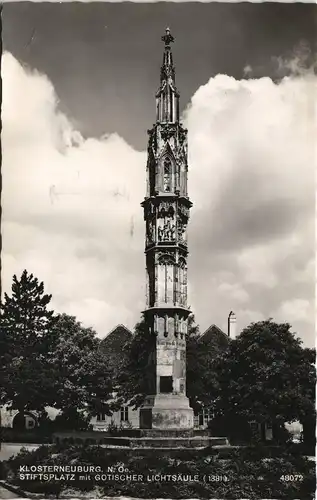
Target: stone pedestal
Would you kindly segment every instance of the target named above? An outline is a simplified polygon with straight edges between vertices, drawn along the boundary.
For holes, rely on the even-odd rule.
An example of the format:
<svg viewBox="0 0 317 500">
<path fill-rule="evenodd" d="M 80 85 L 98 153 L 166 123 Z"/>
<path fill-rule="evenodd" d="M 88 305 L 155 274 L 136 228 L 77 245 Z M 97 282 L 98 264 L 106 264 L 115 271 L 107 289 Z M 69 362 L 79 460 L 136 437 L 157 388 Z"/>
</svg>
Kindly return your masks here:
<svg viewBox="0 0 317 500">
<path fill-rule="evenodd" d="M 159 394 L 155 396 L 148 396 L 144 404 L 140 410 L 140 429 L 146 429 L 169 430 L 177 429 L 178 430 L 193 429 L 194 423 L 194 415 L 193 410 L 189 405 L 189 401 L 187 397 L 182 395 L 166 394 Z"/>
</svg>

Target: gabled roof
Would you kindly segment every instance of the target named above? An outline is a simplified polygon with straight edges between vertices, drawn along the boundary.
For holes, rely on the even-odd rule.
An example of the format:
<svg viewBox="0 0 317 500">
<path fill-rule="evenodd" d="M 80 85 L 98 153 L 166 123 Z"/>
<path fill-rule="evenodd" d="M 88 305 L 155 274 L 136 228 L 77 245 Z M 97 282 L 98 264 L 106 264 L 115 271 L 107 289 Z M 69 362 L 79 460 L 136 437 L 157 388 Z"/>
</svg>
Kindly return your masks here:
<svg viewBox="0 0 317 500">
<path fill-rule="evenodd" d="M 114 338 L 119 338 L 117 337 L 123 338 L 123 337 L 127 339 L 128 340 L 132 337 L 132 332 L 126 327 L 122 324 L 119 324 L 111 330 L 102 340 L 101 342 L 108 342 Z"/>
<path fill-rule="evenodd" d="M 206 335 L 213 333 L 219 333 L 227 337 L 226 333 L 221 330 L 217 325 L 213 324 L 209 326 L 201 336 L 201 338 L 205 336 Z"/>
<path fill-rule="evenodd" d="M 212 346 L 219 348 L 224 348 L 228 345 L 229 339 L 228 335 L 221 330 L 217 325 L 213 324 L 207 328 L 205 332 L 201 335 L 199 341 L 207 345 Z"/>
<path fill-rule="evenodd" d="M 132 332 L 122 324 L 119 324 L 100 342 L 100 347 L 108 363 L 109 369 L 113 371 L 114 373 L 119 371 L 122 362 L 125 355 L 124 350 L 125 345 L 131 340 L 132 336 Z"/>
</svg>

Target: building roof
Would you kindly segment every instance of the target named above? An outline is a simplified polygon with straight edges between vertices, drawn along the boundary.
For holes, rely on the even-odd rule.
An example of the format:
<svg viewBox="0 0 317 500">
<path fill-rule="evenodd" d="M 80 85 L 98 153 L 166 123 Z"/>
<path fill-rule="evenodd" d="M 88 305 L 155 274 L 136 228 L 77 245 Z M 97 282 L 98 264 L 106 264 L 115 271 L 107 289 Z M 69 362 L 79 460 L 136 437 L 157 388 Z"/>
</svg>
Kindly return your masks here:
<svg viewBox="0 0 317 500">
<path fill-rule="evenodd" d="M 108 362 L 109 369 L 115 374 L 119 374 L 124 358 L 125 354 L 124 348 L 131 339 L 133 335 L 131 331 L 122 324 L 119 324 L 109 332 L 109 334 L 100 342 L 100 346 Z M 205 345 L 209 352 L 214 352 L 215 354 L 228 346 L 229 339 L 228 335 L 221 330 L 217 325 L 213 324 L 208 327 L 204 333 L 200 336 L 199 341 Z"/>
<path fill-rule="evenodd" d="M 101 342 L 107 343 L 107 344 L 113 340 L 111 339 L 116 339 L 119 337 L 123 339 L 125 339 L 130 340 L 132 333 L 129 329 L 122 324 L 119 324 L 111 330 L 102 340 Z"/>
<path fill-rule="evenodd" d="M 217 325 L 213 324 L 208 327 L 204 333 L 200 337 L 199 341 L 205 344 L 210 349 L 221 349 L 227 347 L 229 340 L 228 335 L 224 332 L 217 326 Z"/>
<path fill-rule="evenodd" d="M 132 332 L 122 324 L 119 324 L 112 330 L 109 333 L 105 338 L 100 341 L 100 346 L 108 362 L 109 369 L 117 373 L 123 361 L 124 355 L 124 348 L 127 343 L 131 340 L 132 336 Z"/>
</svg>

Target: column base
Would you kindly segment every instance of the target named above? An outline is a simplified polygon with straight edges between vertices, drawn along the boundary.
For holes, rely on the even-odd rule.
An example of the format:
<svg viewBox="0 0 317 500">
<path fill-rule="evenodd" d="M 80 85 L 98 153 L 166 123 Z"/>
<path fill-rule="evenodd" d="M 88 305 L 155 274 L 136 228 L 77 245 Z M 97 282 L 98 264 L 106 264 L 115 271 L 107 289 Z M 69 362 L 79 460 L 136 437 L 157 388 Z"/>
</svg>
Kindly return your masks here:
<svg viewBox="0 0 317 500">
<path fill-rule="evenodd" d="M 146 429 L 169 430 L 178 430 L 193 429 L 194 425 L 194 414 L 193 410 L 189 405 L 189 401 L 186 396 L 174 394 L 161 394 L 154 396 L 148 396 L 144 404 L 140 409 L 140 429 Z"/>
</svg>

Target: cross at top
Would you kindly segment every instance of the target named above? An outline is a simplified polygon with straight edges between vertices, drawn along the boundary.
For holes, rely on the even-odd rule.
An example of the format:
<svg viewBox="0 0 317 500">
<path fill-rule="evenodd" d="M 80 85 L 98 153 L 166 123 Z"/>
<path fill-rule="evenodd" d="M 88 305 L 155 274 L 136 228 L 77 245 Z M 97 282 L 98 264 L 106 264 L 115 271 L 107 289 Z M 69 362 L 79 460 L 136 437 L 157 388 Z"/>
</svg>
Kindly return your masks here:
<svg viewBox="0 0 317 500">
<path fill-rule="evenodd" d="M 174 42 L 174 37 L 171 35 L 170 30 L 167 26 L 165 35 L 161 37 L 162 41 L 164 41 L 166 47 L 169 47 L 171 42 Z"/>
</svg>

